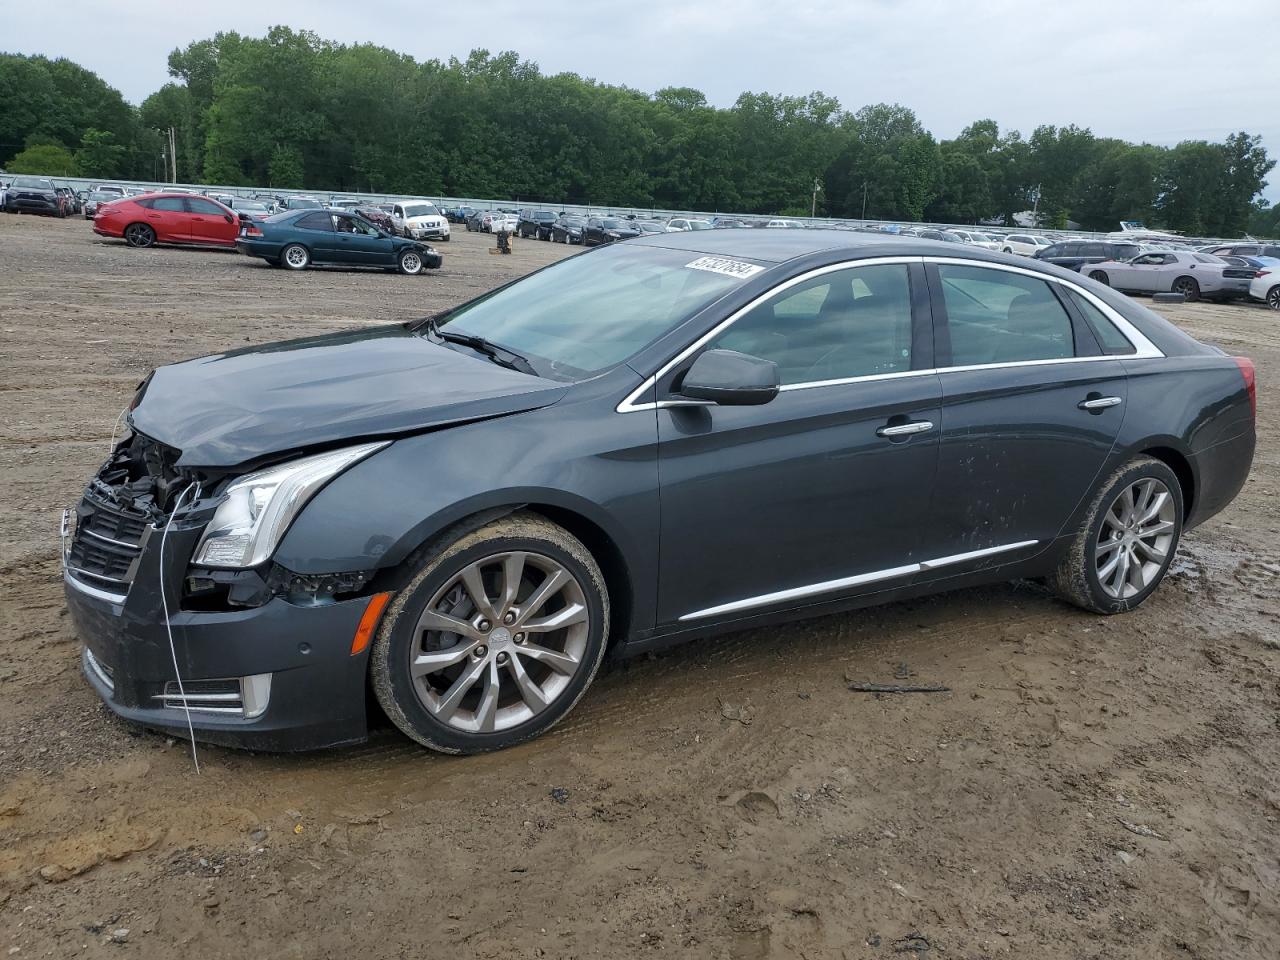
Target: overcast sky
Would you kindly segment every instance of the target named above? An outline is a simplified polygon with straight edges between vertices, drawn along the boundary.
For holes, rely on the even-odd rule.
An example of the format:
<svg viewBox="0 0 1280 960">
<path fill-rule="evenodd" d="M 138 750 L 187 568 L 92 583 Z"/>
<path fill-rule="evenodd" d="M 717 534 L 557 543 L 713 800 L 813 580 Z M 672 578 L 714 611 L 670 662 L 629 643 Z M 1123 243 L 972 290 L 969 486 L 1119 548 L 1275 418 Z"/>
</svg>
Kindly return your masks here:
<svg viewBox="0 0 1280 960">
<path fill-rule="evenodd" d="M 178 4 L 170 0 L 60 0 L 54 17 L 42 4 L 14 4 L 4 13 L 0 49 L 67 57 L 95 71 L 136 104 L 167 81 L 167 52 L 225 29 L 259 35 L 274 23 L 312 31 L 337 42 L 374 42 L 422 59 L 465 58 L 470 49 L 514 50 L 549 73 L 569 71 L 651 92 L 665 86 L 698 87 L 715 105 L 729 106 L 743 90 L 799 95 L 819 89 L 852 110 L 871 102 L 898 102 L 911 107 L 936 138 L 951 138 L 974 119 L 989 117 L 1026 134 L 1042 123 L 1087 125 L 1098 135 L 1169 145 L 1185 139 L 1217 140 L 1240 128 L 1262 136 L 1271 154 L 1280 158 L 1280 104 L 1273 95 L 1275 0 L 1236 0 L 1223 6 L 1188 0 L 1134 3 L 1123 0 L 861 0 L 814 2 L 760 0 L 649 0 L 638 4 L 584 0 L 467 0 L 447 4 L 414 0 L 239 0 Z M 1280 172 L 1272 172 L 1268 198 L 1280 202 Z"/>
</svg>

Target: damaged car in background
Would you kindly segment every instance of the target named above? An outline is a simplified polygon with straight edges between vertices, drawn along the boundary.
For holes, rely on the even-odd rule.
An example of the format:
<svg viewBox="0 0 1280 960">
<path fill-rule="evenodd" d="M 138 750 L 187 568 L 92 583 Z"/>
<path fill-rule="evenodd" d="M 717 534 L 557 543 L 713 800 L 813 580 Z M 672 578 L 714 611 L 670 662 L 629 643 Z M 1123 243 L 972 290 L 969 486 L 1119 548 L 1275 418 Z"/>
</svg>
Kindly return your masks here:
<svg viewBox="0 0 1280 960">
<path fill-rule="evenodd" d="M 1041 578 L 1064 601 L 1101 615 L 1138 608 L 1165 577 L 1183 533 L 1221 511 L 1243 487 L 1254 455 L 1256 398 L 1253 363 L 1199 342 L 1137 303 L 1074 272 L 961 244 L 824 230 L 705 230 L 641 237 L 561 261 L 444 313 L 420 320 L 238 350 L 159 367 L 141 384 L 127 414 L 127 431 L 64 522 L 65 593 L 88 681 L 114 713 L 152 728 L 255 749 L 300 749 L 355 742 L 366 737 L 369 693 L 399 730 L 427 747 L 460 754 L 505 748 L 544 733 L 581 699 L 608 650 L 625 657 L 695 638 L 1011 578 Z"/>
</svg>

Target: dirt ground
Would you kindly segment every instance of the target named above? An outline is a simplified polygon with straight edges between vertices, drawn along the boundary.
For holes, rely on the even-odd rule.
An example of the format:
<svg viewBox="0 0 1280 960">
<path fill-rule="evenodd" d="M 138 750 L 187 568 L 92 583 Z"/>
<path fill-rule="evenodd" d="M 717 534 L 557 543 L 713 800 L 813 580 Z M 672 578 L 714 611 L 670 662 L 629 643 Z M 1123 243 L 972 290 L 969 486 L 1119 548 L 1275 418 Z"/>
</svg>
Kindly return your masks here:
<svg viewBox="0 0 1280 960">
<path fill-rule="evenodd" d="M 7 957 L 623 957 L 1267 958 L 1280 956 L 1280 448 L 1275 400 L 1280 387 L 1280 317 L 1259 307 L 1194 305 L 1161 308 L 1193 334 L 1258 361 L 1260 443 L 1252 479 L 1233 506 L 1187 537 L 1168 581 L 1139 612 L 1103 620 L 1065 606 L 1027 583 L 975 590 L 690 645 L 605 672 L 568 720 L 539 741 L 492 756 L 453 759 L 425 753 L 385 725 L 365 747 L 301 756 L 268 756 L 203 747 L 197 776 L 187 745 L 116 722 L 80 677 L 57 562 L 57 519 L 106 455 L 115 417 L 153 365 L 255 342 L 422 316 L 565 254 L 567 248 L 526 240 L 511 257 L 486 256 L 487 236 L 456 233 L 441 271 L 419 278 L 330 270 L 293 274 L 226 252 L 133 249 L 96 239 L 85 221 L 0 217 L 0 865 L 0 954 Z M 896 675 L 949 686 L 951 694 L 879 697 L 848 691 L 846 678 L 891 682 Z"/>
</svg>

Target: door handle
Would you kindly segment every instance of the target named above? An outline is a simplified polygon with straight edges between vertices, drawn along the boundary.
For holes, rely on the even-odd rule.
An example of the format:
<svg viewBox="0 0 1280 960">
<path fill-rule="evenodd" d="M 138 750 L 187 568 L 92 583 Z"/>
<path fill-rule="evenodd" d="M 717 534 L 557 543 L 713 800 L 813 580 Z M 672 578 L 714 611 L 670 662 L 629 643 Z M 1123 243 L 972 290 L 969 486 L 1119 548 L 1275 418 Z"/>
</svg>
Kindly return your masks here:
<svg viewBox="0 0 1280 960">
<path fill-rule="evenodd" d="M 881 437 L 891 437 L 907 436 L 922 433 L 933 429 L 933 423 L 929 421 L 915 421 L 891 426 L 883 426 L 877 429 L 876 434 Z"/>
<path fill-rule="evenodd" d="M 1112 396 L 1087 399 L 1081 402 L 1077 405 L 1079 409 L 1089 411 L 1097 411 L 1118 405 L 1122 403 L 1122 398 Z"/>
</svg>

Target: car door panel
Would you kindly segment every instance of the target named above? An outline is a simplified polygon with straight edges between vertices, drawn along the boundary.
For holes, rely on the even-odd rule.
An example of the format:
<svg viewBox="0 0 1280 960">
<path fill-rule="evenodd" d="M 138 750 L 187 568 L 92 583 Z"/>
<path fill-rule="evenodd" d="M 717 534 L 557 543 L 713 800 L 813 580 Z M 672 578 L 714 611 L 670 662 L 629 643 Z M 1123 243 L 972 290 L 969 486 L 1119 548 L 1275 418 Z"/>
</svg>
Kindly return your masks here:
<svg viewBox="0 0 1280 960">
<path fill-rule="evenodd" d="M 191 197 L 186 201 L 189 210 L 188 219 L 191 241 L 195 243 L 225 245 L 233 243 L 238 230 L 238 224 L 235 217 L 213 202 L 202 198 Z"/>
<path fill-rule="evenodd" d="M 1118 436 L 1127 401 L 1127 378 L 1120 359 L 1103 355 L 1096 338 L 1076 309 L 1045 280 L 982 265 L 928 267 L 939 334 L 939 375 L 942 392 L 942 429 L 934 510 L 926 531 L 925 551 L 946 555 L 1033 543 L 1041 549 L 1058 536 L 1068 517 L 1093 488 Z M 995 321 L 980 325 L 975 319 L 984 309 Z M 993 362 L 973 362 L 989 356 Z"/>
<path fill-rule="evenodd" d="M 937 462 L 938 430 L 892 439 L 877 433 L 890 423 L 939 422 L 941 389 L 934 374 L 783 392 L 771 403 L 755 407 L 679 407 L 658 410 L 663 557 L 659 588 L 659 622 L 674 623 L 697 612 L 780 591 L 882 571 L 917 562 L 920 521 L 927 514 Z M 860 591 L 853 586 L 814 600 Z M 877 580 L 862 589 L 883 589 L 885 583 Z M 892 579 L 895 584 L 909 582 L 909 576 Z"/>
</svg>

